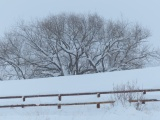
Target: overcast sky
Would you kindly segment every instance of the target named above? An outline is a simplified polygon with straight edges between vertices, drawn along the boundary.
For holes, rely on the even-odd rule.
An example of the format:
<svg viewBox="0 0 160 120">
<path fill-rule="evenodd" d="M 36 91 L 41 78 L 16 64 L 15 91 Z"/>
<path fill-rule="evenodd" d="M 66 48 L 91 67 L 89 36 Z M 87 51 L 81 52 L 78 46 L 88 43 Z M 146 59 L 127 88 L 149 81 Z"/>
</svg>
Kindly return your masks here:
<svg viewBox="0 0 160 120">
<path fill-rule="evenodd" d="M 21 20 L 30 21 L 36 19 L 43 18 L 51 14 L 56 14 L 64 12 L 81 13 L 95 13 L 95 12 L 99 14 L 107 19 L 122 19 L 122 18 L 129 21 L 130 22 L 136 23 L 136 22 L 149 29 L 151 30 L 152 36 L 150 39 L 154 45 L 158 45 L 158 43 L 160 47 L 160 13 L 159 15 L 160 9 L 160 0 L 0 0 L 0 36 L 3 36 L 3 33 L 11 28 L 19 21 Z"/>
</svg>

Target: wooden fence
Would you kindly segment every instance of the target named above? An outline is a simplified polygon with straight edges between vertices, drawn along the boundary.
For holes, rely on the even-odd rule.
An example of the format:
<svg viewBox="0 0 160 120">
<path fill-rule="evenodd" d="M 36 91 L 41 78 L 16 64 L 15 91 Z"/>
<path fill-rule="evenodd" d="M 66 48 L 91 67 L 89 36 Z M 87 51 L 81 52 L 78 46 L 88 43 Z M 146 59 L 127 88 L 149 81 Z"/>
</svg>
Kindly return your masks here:
<svg viewBox="0 0 160 120">
<path fill-rule="evenodd" d="M 160 92 L 160 89 L 142 89 L 140 90 L 134 90 L 118 91 L 111 91 L 97 92 L 93 92 L 77 93 L 73 93 L 57 94 L 51 94 L 35 95 L 18 96 L 1 96 L 0 99 L 15 99 L 19 98 L 23 100 L 24 103 L 26 99 L 26 98 L 30 98 L 45 97 L 58 97 L 59 102 L 60 101 L 62 100 L 62 96 L 73 96 L 90 95 L 97 95 L 98 98 L 101 96 L 99 95 L 106 94 L 129 93 L 134 93 L 143 92 L 141 93 L 146 94 L 148 92 Z M 61 106 L 65 106 L 78 105 L 87 105 L 96 104 L 98 109 L 99 107 L 100 109 L 100 104 L 112 104 L 116 101 L 103 101 L 99 102 L 91 102 L 75 103 L 63 103 L 47 104 L 27 104 L 11 105 L 0 105 L 0 108 L 4 108 L 17 107 L 23 107 L 21 108 L 27 107 L 44 106 L 57 106 L 59 110 L 60 108 L 61 110 Z M 147 102 L 155 102 L 160 101 L 160 100 L 154 99 L 145 99 L 143 100 L 127 100 L 130 102 L 142 102 L 140 103 L 145 104 Z"/>
</svg>

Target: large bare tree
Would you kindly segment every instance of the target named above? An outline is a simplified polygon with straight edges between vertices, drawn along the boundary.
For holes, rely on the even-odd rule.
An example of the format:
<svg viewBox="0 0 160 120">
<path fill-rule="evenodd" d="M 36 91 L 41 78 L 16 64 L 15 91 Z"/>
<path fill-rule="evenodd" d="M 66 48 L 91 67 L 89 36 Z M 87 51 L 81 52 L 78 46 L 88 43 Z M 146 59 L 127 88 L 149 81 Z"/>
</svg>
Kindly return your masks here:
<svg viewBox="0 0 160 120">
<path fill-rule="evenodd" d="M 3 41 L 6 41 L 0 43 L 0 58 L 2 65 L 7 65 L 14 70 L 14 76 L 20 79 L 43 77 L 61 76 L 68 75 L 82 74 L 102 72 L 108 71 L 123 70 L 141 68 L 144 66 L 146 61 L 152 53 L 148 48 L 145 42 L 150 35 L 150 32 L 146 29 L 137 24 L 135 25 L 122 21 L 118 21 L 106 20 L 96 14 L 85 15 L 79 14 L 61 14 L 47 17 L 46 19 L 28 24 L 21 23 L 12 31 L 6 34 Z"/>
</svg>

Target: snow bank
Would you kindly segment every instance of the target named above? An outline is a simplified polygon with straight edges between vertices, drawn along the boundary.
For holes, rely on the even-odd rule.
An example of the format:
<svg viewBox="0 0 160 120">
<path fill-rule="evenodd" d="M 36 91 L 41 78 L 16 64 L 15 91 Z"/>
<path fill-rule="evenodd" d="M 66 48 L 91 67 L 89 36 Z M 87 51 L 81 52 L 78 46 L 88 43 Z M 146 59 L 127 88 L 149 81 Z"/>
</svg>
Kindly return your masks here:
<svg viewBox="0 0 160 120">
<path fill-rule="evenodd" d="M 26 95 L 43 94 L 66 93 L 87 92 L 108 91 L 112 91 L 113 85 L 118 85 L 124 83 L 136 81 L 139 87 L 145 89 L 160 89 L 160 74 L 159 76 L 160 67 L 154 67 L 152 68 L 133 70 L 122 71 L 118 72 L 102 73 L 86 75 L 81 75 L 60 77 L 48 78 L 28 80 L 20 80 L 4 81 L 0 82 L 0 96 L 17 95 Z M 66 107 L 62 106 L 60 110 L 55 107 L 39 107 L 17 108 L 6 108 L 0 109 L 0 120 L 29 120 L 27 119 L 34 120 L 67 120 L 104 120 L 108 119 L 115 120 L 129 120 L 127 119 L 134 120 L 158 120 L 159 116 L 160 108 L 160 102 L 152 102 L 146 104 L 144 111 L 137 111 L 132 105 L 125 108 L 120 105 L 114 106 L 114 107 L 108 104 L 106 105 L 101 105 L 101 109 L 96 109 L 96 105 L 76 106 L 70 106 Z M 109 99 L 107 95 L 102 95 L 98 99 L 95 94 L 90 96 L 85 96 L 63 97 L 61 102 L 59 101 L 57 97 L 43 98 L 28 99 L 24 102 L 20 99 L 0 100 L 0 105 L 13 104 L 22 104 L 34 103 L 38 104 L 42 103 L 66 103 L 72 102 L 103 101 Z M 159 93 L 157 95 L 148 93 L 145 95 L 152 98 L 153 97 L 160 98 Z"/>
<path fill-rule="evenodd" d="M 137 81 L 138 84 L 140 88 L 149 89 L 153 88 L 156 89 L 160 88 L 160 76 L 159 71 L 160 73 L 160 67 L 154 67 L 152 68 L 140 69 L 134 70 L 130 70 L 117 72 L 113 72 L 101 73 L 84 75 L 66 76 L 62 77 L 46 78 L 40 79 L 24 80 L 20 80 L 4 81 L 0 82 L 0 96 L 15 95 L 25 95 L 44 94 L 65 93 L 85 92 L 89 92 L 104 91 L 112 90 L 113 86 L 113 84 L 120 84 L 125 83 L 128 81 Z"/>
</svg>

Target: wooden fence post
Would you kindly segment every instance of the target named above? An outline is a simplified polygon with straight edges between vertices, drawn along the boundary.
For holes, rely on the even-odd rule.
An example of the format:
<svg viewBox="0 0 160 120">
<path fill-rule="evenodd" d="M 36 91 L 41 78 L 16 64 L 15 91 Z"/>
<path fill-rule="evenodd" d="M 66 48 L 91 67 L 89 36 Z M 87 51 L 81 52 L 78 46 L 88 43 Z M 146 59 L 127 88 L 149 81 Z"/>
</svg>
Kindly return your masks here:
<svg viewBox="0 0 160 120">
<path fill-rule="evenodd" d="M 25 101 L 25 97 L 22 97 L 23 101 L 24 103 Z"/>
<path fill-rule="evenodd" d="M 146 90 L 145 91 L 144 89 L 143 94 L 146 94 Z"/>
<path fill-rule="evenodd" d="M 97 97 L 99 98 L 100 97 L 100 93 L 97 93 Z"/>
<path fill-rule="evenodd" d="M 142 104 L 145 104 L 145 101 L 142 101 Z"/>
<path fill-rule="evenodd" d="M 97 103 L 97 108 L 100 108 L 100 103 Z"/>
<path fill-rule="evenodd" d="M 23 104 L 21 107 L 24 108 Z"/>
<path fill-rule="evenodd" d="M 61 105 L 59 103 L 58 105 L 58 109 L 61 109 Z"/>
<path fill-rule="evenodd" d="M 58 99 L 60 102 L 62 98 L 61 95 L 58 95 Z"/>
</svg>

